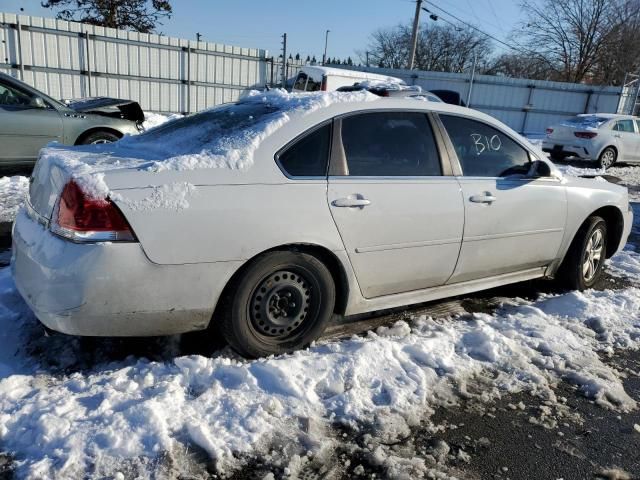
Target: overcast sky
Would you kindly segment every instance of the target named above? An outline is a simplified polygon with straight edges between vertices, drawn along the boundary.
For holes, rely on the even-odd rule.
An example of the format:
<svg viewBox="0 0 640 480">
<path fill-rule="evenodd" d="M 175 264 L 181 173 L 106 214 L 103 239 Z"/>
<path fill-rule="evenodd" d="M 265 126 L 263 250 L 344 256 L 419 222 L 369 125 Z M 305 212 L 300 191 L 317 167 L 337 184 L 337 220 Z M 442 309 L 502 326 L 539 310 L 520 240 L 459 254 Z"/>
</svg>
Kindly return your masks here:
<svg viewBox="0 0 640 480">
<path fill-rule="evenodd" d="M 259 0 L 172 0 L 174 13 L 171 19 L 166 20 L 159 30 L 166 35 L 194 39 L 196 32 L 200 32 L 205 40 L 241 46 L 264 48 L 273 53 L 279 51 L 282 32 L 288 32 L 289 52 L 321 58 L 324 46 L 325 30 L 330 29 L 328 56 L 344 58 L 351 56 L 355 59 L 357 51 L 365 50 L 370 33 L 380 27 L 385 27 L 411 21 L 415 7 L 414 0 L 353 0 L 283 1 L 278 2 Z M 517 0 L 433 0 L 425 3 L 426 7 L 437 13 L 442 13 L 430 5 L 436 5 L 487 32 L 501 39 L 506 39 L 510 30 L 523 16 Z M 40 6 L 40 0 L 0 0 L 0 12 L 18 13 L 22 7 L 25 14 L 54 17 L 53 12 Z M 429 15 L 423 12 L 422 18 L 426 19 Z M 429 20 L 428 25 L 434 25 L 433 21 Z"/>
</svg>

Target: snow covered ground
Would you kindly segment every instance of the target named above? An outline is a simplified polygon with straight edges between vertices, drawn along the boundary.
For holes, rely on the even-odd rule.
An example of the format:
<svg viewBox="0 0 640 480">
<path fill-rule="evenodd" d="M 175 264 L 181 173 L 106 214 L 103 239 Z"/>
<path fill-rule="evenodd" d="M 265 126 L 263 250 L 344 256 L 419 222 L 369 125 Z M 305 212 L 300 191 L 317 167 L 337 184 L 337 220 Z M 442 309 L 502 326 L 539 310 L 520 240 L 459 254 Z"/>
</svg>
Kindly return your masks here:
<svg viewBox="0 0 640 480">
<path fill-rule="evenodd" d="M 328 463 L 342 440 L 335 425 L 367 435 L 369 461 L 381 466 L 389 477 L 408 478 L 425 474 L 438 466 L 421 459 L 400 459 L 389 446 L 407 436 L 413 426 L 427 422 L 435 407 L 456 404 L 461 398 L 476 397 L 486 403 L 506 392 L 527 392 L 544 397 L 550 405 L 560 404 L 553 388 L 562 379 L 579 386 L 580 391 L 604 407 L 625 411 L 637 408 L 636 401 L 624 391 L 621 374 L 601 360 L 618 349 L 640 349 L 640 256 L 630 248 L 617 256 L 609 267 L 614 274 L 630 278 L 631 286 L 617 290 L 544 294 L 534 302 L 518 298 L 506 299 L 496 314 L 479 313 L 455 318 L 414 318 L 358 337 L 319 343 L 306 350 L 290 355 L 254 361 L 242 360 L 226 349 L 208 357 L 182 354 L 175 338 L 145 341 L 150 349 L 122 358 L 122 343 L 105 339 L 88 348 L 78 339 L 56 334 L 47 337 L 16 291 L 8 268 L 0 269 L 0 445 L 13 459 L 18 478 L 172 478 L 193 473 L 195 451 L 212 460 L 208 468 L 224 476 L 240 469 L 255 457 L 266 459 L 292 479 L 310 462 Z"/>
<path fill-rule="evenodd" d="M 13 176 L 9 177 L 0 177 L 0 222 L 10 222 L 14 219 L 18 209 L 23 202 L 24 197 L 27 193 L 29 182 L 27 177 L 23 176 Z"/>
</svg>

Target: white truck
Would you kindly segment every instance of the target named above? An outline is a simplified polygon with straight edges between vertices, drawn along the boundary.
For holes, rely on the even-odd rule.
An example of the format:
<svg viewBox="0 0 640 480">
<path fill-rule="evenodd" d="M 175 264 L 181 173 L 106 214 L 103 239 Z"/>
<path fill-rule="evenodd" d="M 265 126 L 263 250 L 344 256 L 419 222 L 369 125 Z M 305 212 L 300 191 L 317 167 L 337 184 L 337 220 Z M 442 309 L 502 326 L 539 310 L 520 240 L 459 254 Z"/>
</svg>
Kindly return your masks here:
<svg viewBox="0 0 640 480">
<path fill-rule="evenodd" d="M 365 72 L 334 68 L 319 66 L 304 66 L 298 73 L 292 88 L 292 92 L 334 91 L 341 87 L 351 86 L 359 82 L 375 82 L 405 85 L 405 82 L 399 78 Z"/>
</svg>

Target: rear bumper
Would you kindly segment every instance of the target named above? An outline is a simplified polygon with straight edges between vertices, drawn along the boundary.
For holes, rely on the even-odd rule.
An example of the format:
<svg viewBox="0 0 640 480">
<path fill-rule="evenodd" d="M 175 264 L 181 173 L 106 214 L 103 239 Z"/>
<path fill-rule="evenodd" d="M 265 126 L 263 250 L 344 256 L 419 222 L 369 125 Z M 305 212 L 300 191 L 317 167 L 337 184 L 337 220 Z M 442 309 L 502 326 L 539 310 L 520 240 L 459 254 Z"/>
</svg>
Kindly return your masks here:
<svg viewBox="0 0 640 480">
<path fill-rule="evenodd" d="M 207 328 L 219 295 L 227 281 L 238 266 L 236 261 L 205 264 L 175 265 L 158 265 L 149 261 L 138 243 L 108 243 L 76 244 L 59 238 L 32 220 L 22 210 L 16 218 L 13 235 L 12 272 L 19 292 L 41 322 L 53 330 L 74 335 L 99 336 L 145 336 L 174 334 Z"/>
<path fill-rule="evenodd" d="M 584 160 L 595 160 L 596 154 L 598 152 L 592 152 L 593 148 L 589 145 L 579 145 L 575 143 L 564 142 L 550 139 L 547 139 L 542 142 L 542 150 L 547 153 L 565 156 L 566 157 L 577 157 Z"/>
</svg>

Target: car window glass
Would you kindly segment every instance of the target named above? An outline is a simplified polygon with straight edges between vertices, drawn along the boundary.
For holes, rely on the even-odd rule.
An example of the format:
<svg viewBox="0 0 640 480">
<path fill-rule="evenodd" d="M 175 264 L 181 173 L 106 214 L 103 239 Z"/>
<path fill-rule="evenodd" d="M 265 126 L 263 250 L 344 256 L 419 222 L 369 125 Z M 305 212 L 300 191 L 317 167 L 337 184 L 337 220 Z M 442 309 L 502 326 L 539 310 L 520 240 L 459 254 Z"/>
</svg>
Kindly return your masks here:
<svg viewBox="0 0 640 480">
<path fill-rule="evenodd" d="M 30 96 L 14 88 L 4 84 L 0 84 L 0 105 L 5 106 L 29 106 L 31 101 Z"/>
<path fill-rule="evenodd" d="M 294 90 L 300 90 L 304 91 L 308 76 L 304 72 L 300 72 L 295 82 L 294 86 Z"/>
<path fill-rule="evenodd" d="M 378 112 L 361 114 L 345 117 L 342 121 L 342 138 L 349 176 L 439 176 L 442 172 L 438 153 L 433 134 L 427 117 L 424 113 L 404 112 Z"/>
<path fill-rule="evenodd" d="M 484 123 L 462 117 L 447 115 L 439 115 L 451 139 L 465 176 L 496 177 L 528 173 L 531 165 L 528 152 L 508 136 L 496 129 Z"/>
<path fill-rule="evenodd" d="M 634 133 L 635 132 L 632 120 L 628 119 L 629 120 L 621 120 L 617 121 L 615 126 L 615 130 L 619 131 L 628 132 Z"/>
<path fill-rule="evenodd" d="M 331 124 L 327 124 L 297 140 L 294 144 L 288 147 L 278 158 L 280 164 L 283 170 L 290 176 L 326 176 L 330 142 L 331 132 Z"/>
<path fill-rule="evenodd" d="M 635 120 L 638 131 L 639 133 L 640 131 L 640 120 Z"/>
</svg>

